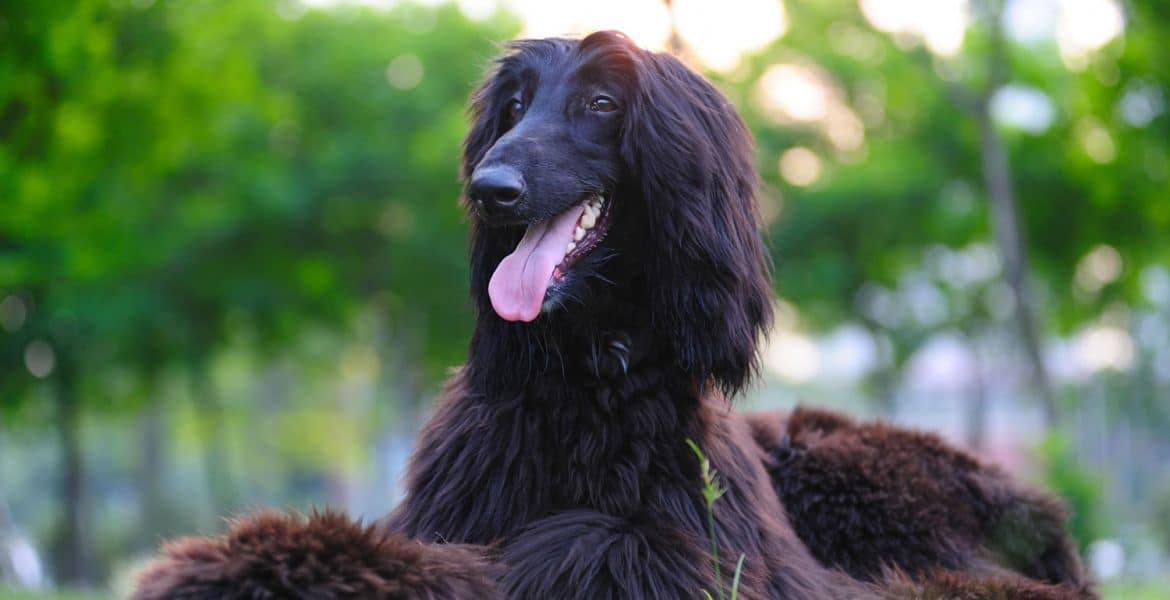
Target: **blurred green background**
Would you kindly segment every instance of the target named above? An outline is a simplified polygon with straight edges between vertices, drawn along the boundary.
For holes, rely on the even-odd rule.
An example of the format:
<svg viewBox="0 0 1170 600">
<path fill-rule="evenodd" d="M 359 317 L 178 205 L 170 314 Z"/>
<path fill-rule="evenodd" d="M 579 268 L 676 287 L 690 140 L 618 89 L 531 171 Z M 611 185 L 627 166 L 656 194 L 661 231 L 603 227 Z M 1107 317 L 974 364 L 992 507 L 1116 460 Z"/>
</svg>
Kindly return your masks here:
<svg viewBox="0 0 1170 600">
<path fill-rule="evenodd" d="M 755 134 L 778 297 L 778 325 L 764 348 L 765 378 L 739 402 L 746 408 L 818 404 L 933 430 L 1068 498 L 1080 547 L 1111 598 L 1165 598 L 1170 532 L 1170 91 L 1170 5 L 1160 0 L 632 0 L 583 3 L 465 0 L 457 4 L 272 0 L 18 0 L 0 5 L 0 591 L 0 597 L 31 598 L 69 588 L 80 599 L 124 595 L 134 569 L 169 535 L 221 530 L 221 516 L 264 505 L 300 510 L 328 505 L 371 520 L 394 506 L 414 432 L 449 367 L 462 362 L 473 319 L 466 290 L 466 230 L 456 175 L 466 96 L 504 39 L 620 28 L 646 47 L 672 50 L 713 79 L 738 106 Z"/>
</svg>

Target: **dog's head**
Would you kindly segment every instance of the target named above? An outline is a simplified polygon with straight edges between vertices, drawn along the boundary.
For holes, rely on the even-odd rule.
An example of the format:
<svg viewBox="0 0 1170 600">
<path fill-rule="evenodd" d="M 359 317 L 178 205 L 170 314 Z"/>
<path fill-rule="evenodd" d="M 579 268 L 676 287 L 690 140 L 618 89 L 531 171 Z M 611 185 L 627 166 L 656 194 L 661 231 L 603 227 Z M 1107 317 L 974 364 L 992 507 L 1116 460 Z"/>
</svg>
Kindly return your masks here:
<svg viewBox="0 0 1170 600">
<path fill-rule="evenodd" d="M 731 104 L 708 82 L 670 55 L 642 50 L 618 32 L 598 32 L 580 40 L 554 39 L 514 41 L 470 101 L 473 123 L 465 142 L 463 169 L 468 204 L 473 215 L 472 293 L 484 318 L 520 322 L 568 320 L 604 314 L 609 304 L 632 305 L 657 338 L 669 344 L 676 360 L 693 376 L 716 379 L 727 390 L 738 390 L 753 370 L 757 337 L 770 321 L 770 291 L 767 262 L 757 227 L 755 194 L 757 185 L 750 136 Z"/>
</svg>

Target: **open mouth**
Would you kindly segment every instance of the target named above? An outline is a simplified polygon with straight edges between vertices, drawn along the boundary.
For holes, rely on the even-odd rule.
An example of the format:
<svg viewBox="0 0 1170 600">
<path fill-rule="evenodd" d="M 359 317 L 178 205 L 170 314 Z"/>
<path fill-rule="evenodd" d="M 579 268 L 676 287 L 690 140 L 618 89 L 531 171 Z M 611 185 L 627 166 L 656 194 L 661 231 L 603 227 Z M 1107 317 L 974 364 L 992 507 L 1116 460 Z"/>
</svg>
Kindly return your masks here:
<svg viewBox="0 0 1170 600">
<path fill-rule="evenodd" d="M 571 266 L 595 248 L 604 238 L 608 231 L 609 223 L 609 205 L 605 196 L 598 193 L 582 203 L 583 209 L 573 230 L 572 240 L 567 243 L 562 261 L 553 269 L 552 280 L 559 282 Z"/>
<path fill-rule="evenodd" d="M 591 194 L 582 201 L 548 220 L 528 225 L 524 235 L 514 251 L 503 259 L 491 277 L 488 290 L 493 307 L 500 317 L 512 321 L 532 321 L 538 316 L 550 285 L 562 281 L 571 268 L 598 245 L 604 238 L 609 228 L 610 200 L 605 194 Z"/>
</svg>

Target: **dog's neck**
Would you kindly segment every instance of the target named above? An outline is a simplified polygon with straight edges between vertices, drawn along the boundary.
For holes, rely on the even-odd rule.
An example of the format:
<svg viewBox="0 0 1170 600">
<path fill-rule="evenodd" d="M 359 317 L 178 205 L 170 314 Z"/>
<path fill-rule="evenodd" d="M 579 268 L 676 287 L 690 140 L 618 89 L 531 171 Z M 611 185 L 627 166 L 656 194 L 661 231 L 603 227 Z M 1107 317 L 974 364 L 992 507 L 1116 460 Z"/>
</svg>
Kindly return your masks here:
<svg viewBox="0 0 1170 600">
<path fill-rule="evenodd" d="M 686 379 L 645 320 L 638 326 L 635 314 L 609 305 L 604 328 L 586 315 L 570 321 L 548 314 L 529 324 L 508 323 L 489 314 L 481 318 L 473 335 L 468 362 L 448 386 L 433 422 L 422 434 L 421 446 L 434 445 L 436 450 L 411 466 L 411 496 L 387 522 L 390 529 L 431 540 L 436 531 L 450 541 L 483 543 L 504 538 L 555 507 L 578 507 L 619 515 L 638 510 L 647 493 L 690 496 L 694 490 L 674 487 L 675 478 L 660 481 L 649 473 L 666 465 L 690 474 L 697 467 L 685 445 L 685 439 L 706 440 L 706 429 L 727 415 L 721 395 Z M 495 456 L 510 449 L 490 466 L 469 458 Z M 475 476 L 452 476 L 475 465 Z M 560 465 L 552 470 L 538 467 L 544 464 Z"/>
<path fill-rule="evenodd" d="M 695 380 L 675 358 L 672 350 L 655 335 L 648 316 L 635 305 L 614 302 L 602 312 L 556 313 L 542 315 L 532 323 L 508 323 L 491 314 L 481 316 L 472 339 L 467 366 L 470 383 L 487 395 L 523 393 L 529 389 L 590 388 L 619 384 L 625 379 L 650 377 L 679 390 L 698 389 Z"/>
</svg>

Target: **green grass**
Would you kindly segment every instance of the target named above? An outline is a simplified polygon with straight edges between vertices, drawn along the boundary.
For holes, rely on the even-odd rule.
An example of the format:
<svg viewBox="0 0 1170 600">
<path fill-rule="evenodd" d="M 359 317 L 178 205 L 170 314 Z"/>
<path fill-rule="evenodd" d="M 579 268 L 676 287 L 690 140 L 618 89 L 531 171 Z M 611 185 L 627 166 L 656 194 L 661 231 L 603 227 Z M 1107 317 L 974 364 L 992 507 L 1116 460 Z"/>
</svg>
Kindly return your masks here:
<svg viewBox="0 0 1170 600">
<path fill-rule="evenodd" d="M 1165 600 L 1170 597 L 1170 581 L 1157 582 L 1129 583 L 1104 586 L 1102 590 L 1102 599 L 1107 600 Z"/>
<path fill-rule="evenodd" d="M 0 600 L 115 600 L 114 596 L 110 595 L 93 592 L 63 592 L 59 591 L 50 593 L 28 592 L 12 591 L 0 589 Z"/>
<path fill-rule="evenodd" d="M 719 485 L 716 479 L 716 473 L 699 447 L 692 439 L 686 439 L 687 443 L 699 460 L 701 476 L 704 484 L 703 493 L 706 504 L 709 534 L 710 539 L 715 579 L 718 589 L 718 600 L 725 600 L 723 579 L 718 554 L 718 546 L 714 513 L 714 505 L 727 491 Z M 737 600 L 739 583 L 745 555 L 741 553 L 737 562 L 731 587 L 731 600 Z M 714 600 L 708 590 L 703 590 L 704 597 L 708 600 Z"/>
</svg>

